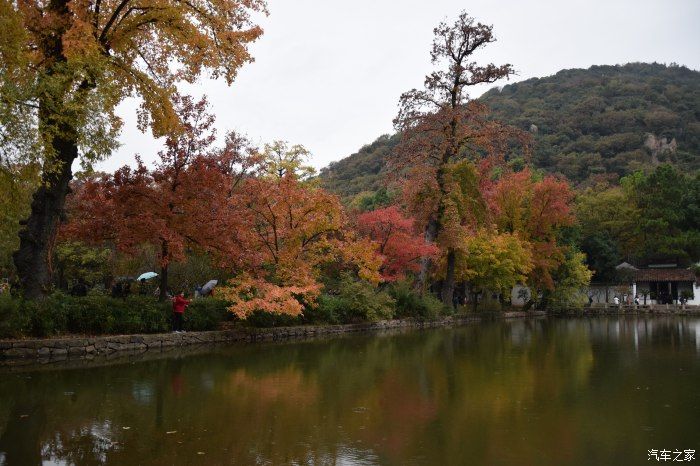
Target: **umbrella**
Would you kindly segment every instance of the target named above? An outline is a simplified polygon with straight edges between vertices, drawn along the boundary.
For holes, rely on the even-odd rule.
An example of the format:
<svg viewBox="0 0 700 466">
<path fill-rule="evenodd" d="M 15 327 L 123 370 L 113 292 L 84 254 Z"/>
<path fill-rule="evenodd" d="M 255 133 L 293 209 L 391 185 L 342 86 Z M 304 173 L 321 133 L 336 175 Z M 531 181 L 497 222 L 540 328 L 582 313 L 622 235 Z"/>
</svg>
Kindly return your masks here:
<svg viewBox="0 0 700 466">
<path fill-rule="evenodd" d="M 211 280 L 206 283 L 206 284 L 202 286 L 201 290 L 201 294 L 204 295 L 208 294 L 218 283 L 218 280 Z"/>
<path fill-rule="evenodd" d="M 157 276 L 158 276 L 158 274 L 154 272 L 148 272 L 141 274 L 137 279 L 137 281 L 146 280 L 148 280 Z"/>
</svg>

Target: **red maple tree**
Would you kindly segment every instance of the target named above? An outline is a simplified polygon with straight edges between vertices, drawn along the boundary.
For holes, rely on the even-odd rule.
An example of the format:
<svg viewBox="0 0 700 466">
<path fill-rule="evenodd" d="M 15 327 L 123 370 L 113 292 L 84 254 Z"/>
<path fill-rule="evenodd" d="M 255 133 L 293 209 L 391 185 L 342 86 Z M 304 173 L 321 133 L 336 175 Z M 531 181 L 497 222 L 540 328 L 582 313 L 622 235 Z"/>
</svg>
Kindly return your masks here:
<svg viewBox="0 0 700 466">
<path fill-rule="evenodd" d="M 416 234 L 415 221 L 403 215 L 396 205 L 360 214 L 357 219 L 358 230 L 361 234 L 371 239 L 375 245 L 377 253 L 381 256 L 383 261 L 380 272 L 384 281 L 394 281 L 404 277 L 407 272 L 418 272 L 420 268 L 420 258 L 433 257 L 439 253 L 437 246 L 431 243 L 426 243 L 422 234 Z"/>
<path fill-rule="evenodd" d="M 230 265 L 243 261 L 242 256 L 247 253 L 245 235 L 248 228 L 247 221 L 238 203 L 241 182 L 256 166 L 255 152 L 247 151 L 243 140 L 232 134 L 228 135 L 224 149 L 214 150 L 211 146 L 214 141 L 213 116 L 208 113 L 206 97 L 196 102 L 191 97 L 177 97 L 176 107 L 182 122 L 181 130 L 166 137 L 166 149 L 158 153 L 159 159 L 154 168 L 150 169 L 137 157 L 136 167 L 123 166 L 112 175 L 101 175 L 90 178 L 76 187 L 69 201 L 69 222 L 62 230 L 64 236 L 95 242 L 110 242 L 122 251 L 131 251 L 142 244 L 151 244 L 157 248 L 160 265 L 160 298 L 164 299 L 168 290 L 168 264 L 184 258 L 186 247 L 214 254 Z"/>
</svg>

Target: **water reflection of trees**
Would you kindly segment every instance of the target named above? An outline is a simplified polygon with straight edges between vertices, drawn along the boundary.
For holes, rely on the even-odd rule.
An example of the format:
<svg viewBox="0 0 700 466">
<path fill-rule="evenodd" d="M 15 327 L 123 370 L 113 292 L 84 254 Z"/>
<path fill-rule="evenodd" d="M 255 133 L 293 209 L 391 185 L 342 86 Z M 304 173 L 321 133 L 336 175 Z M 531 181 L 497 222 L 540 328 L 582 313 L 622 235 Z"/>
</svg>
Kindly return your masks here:
<svg viewBox="0 0 700 466">
<path fill-rule="evenodd" d="M 631 363 L 621 355 L 634 352 L 599 353 L 610 345 L 635 345 L 644 348 L 694 344 L 695 326 L 657 322 L 641 336 L 641 323 L 602 321 L 540 320 L 497 322 L 456 329 L 435 330 L 380 337 L 372 336 L 291 344 L 222 349 L 206 355 L 101 368 L 8 375 L 0 383 L 0 448 L 7 464 L 41 464 L 41 457 L 71 464 L 132 463 L 166 464 L 202 462 L 202 451 L 207 464 L 334 464 L 342 459 L 353 462 L 460 464 L 470 457 L 477 463 L 510 463 L 540 457 L 542 465 L 570 462 L 580 449 L 581 438 L 599 438 L 590 417 L 605 414 L 596 397 L 612 399 L 624 406 L 631 403 L 627 385 L 632 382 L 620 376 L 620 368 Z M 633 414 L 611 423 L 610 432 L 599 432 L 615 437 L 615 429 L 639 420 Z M 630 377 L 638 367 L 634 365 L 621 375 Z M 676 397 L 693 396 L 679 389 Z M 600 383 L 612 377 L 617 383 Z"/>
</svg>

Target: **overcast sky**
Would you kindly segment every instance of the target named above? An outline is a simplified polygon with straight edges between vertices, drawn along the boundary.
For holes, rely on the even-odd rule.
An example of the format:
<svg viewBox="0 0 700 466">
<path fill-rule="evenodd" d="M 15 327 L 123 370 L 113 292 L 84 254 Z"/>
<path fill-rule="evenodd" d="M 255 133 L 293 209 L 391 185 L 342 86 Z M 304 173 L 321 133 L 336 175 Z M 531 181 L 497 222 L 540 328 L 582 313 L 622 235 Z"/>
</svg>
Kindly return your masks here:
<svg viewBox="0 0 700 466">
<path fill-rule="evenodd" d="M 484 49 L 477 58 L 478 62 L 512 63 L 519 74 L 510 81 L 547 76 L 567 68 L 586 68 L 594 64 L 619 64 L 638 61 L 682 64 L 700 70 L 700 0 L 474 0 L 469 2 L 450 0 L 268 0 L 270 15 L 259 20 L 266 33 L 251 49 L 256 61 L 244 67 L 231 87 L 222 82 L 204 81 L 180 90 L 196 96 L 208 95 L 216 117 L 219 138 L 229 129 L 244 133 L 258 145 L 278 139 L 305 145 L 313 155 L 312 164 L 319 168 L 349 155 L 382 134 L 391 132 L 399 95 L 408 89 L 421 86 L 425 75 L 430 71 L 429 54 L 433 28 L 442 20 L 453 21 L 463 8 L 480 22 L 493 25 L 498 41 Z M 119 112 L 125 123 L 120 139 L 122 145 L 111 158 L 97 166 L 110 172 L 123 164 L 134 164 L 134 154 L 139 153 L 147 163 L 153 160 L 163 143 L 136 129 L 136 101 L 128 100 L 120 106 Z"/>
</svg>

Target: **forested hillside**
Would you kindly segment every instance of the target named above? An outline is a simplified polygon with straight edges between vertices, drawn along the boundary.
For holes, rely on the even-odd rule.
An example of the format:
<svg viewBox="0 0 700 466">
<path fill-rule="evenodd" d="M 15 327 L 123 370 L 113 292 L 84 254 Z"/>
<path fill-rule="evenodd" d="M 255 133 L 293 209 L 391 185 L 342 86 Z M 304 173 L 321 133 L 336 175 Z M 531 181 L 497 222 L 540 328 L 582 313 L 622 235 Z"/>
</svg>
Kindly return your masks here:
<svg viewBox="0 0 700 466">
<path fill-rule="evenodd" d="M 324 187 L 339 195 L 344 199 L 348 199 L 362 192 L 375 191 L 381 188 L 383 184 L 383 172 L 386 158 L 399 140 L 398 134 L 393 136 L 383 135 L 372 143 L 362 147 L 358 152 L 331 164 L 321 170 L 320 178 Z"/>
<path fill-rule="evenodd" d="M 494 118 L 531 132 L 535 142 L 531 164 L 552 173 L 563 174 L 575 184 L 591 185 L 603 180 L 612 181 L 640 169 L 649 169 L 663 162 L 670 162 L 687 172 L 700 169 L 700 73 L 681 66 L 671 65 L 634 63 L 621 66 L 594 66 L 586 70 L 581 69 L 563 70 L 551 77 L 535 78 L 493 89 L 484 94 L 480 100 L 491 107 Z M 347 199 L 363 191 L 375 191 L 381 184 L 384 158 L 398 141 L 398 137 L 385 135 L 356 153 L 323 169 L 321 175 L 324 186 Z"/>
</svg>

